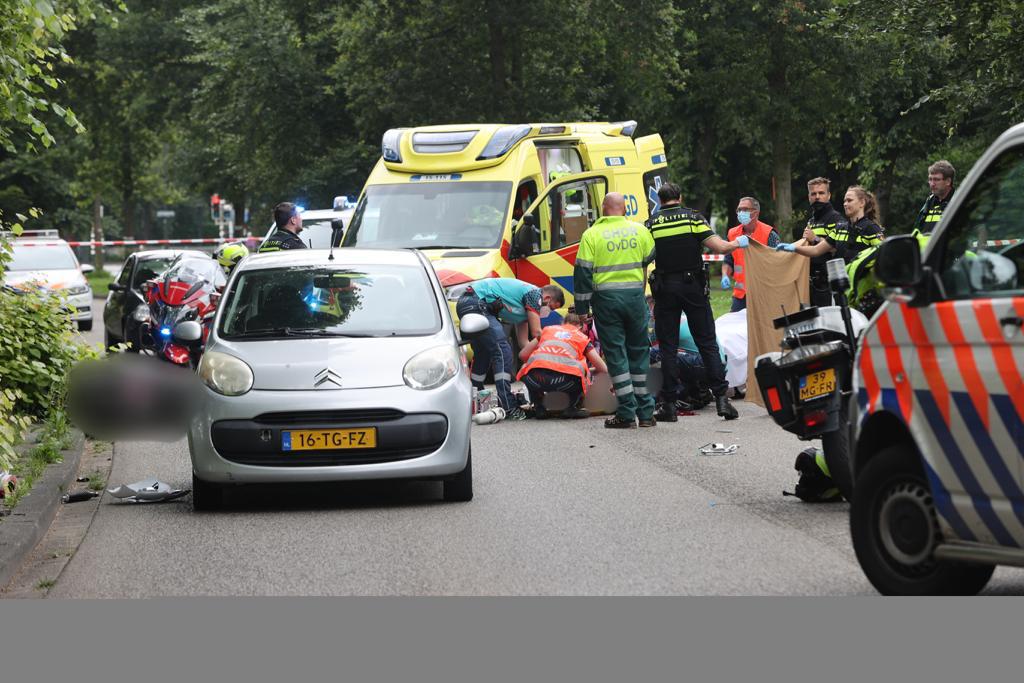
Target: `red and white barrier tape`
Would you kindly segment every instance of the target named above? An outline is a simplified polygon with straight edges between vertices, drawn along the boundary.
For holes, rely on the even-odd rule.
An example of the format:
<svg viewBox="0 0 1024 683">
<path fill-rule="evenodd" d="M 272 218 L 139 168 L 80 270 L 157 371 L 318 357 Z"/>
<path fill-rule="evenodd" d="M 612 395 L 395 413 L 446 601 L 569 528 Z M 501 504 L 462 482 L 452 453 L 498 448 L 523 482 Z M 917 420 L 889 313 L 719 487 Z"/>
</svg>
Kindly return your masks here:
<svg viewBox="0 0 1024 683">
<path fill-rule="evenodd" d="M 183 239 L 137 240 L 82 241 L 70 241 L 65 243 L 73 247 L 88 246 L 92 247 L 99 246 L 120 246 L 198 244 L 218 244 L 226 242 L 232 242 L 243 241 L 248 238 L 239 238 L 205 238 Z M 62 246 L 62 242 L 40 242 L 25 240 L 17 240 L 18 246 Z"/>
</svg>

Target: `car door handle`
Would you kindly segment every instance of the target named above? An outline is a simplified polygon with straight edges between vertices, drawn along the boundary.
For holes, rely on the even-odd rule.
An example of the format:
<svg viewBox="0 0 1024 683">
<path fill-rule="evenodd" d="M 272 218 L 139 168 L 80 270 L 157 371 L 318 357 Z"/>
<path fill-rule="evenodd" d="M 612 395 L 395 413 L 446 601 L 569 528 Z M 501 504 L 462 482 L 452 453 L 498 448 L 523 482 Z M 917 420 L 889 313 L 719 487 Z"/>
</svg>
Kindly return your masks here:
<svg viewBox="0 0 1024 683">
<path fill-rule="evenodd" d="M 1019 328 L 1024 326 L 1024 319 L 1017 317 L 1005 317 L 998 320 L 1002 326 L 1014 326 Z"/>
</svg>

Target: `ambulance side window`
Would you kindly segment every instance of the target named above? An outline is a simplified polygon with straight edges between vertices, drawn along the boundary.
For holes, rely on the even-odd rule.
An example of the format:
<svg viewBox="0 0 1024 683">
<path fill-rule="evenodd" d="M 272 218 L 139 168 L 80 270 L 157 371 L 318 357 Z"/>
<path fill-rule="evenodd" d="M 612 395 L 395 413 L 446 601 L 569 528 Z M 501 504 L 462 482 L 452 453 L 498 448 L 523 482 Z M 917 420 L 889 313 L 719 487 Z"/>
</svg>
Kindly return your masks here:
<svg viewBox="0 0 1024 683">
<path fill-rule="evenodd" d="M 954 299 L 1020 295 L 1024 288 L 1024 146 L 1005 151 L 990 165 L 959 208 L 944 231 L 939 273 L 947 298 Z"/>
<path fill-rule="evenodd" d="M 605 178 L 591 178 L 585 180 L 561 185 L 549 194 L 547 199 L 548 213 L 550 217 L 550 250 L 555 250 L 579 242 L 584 231 L 600 217 L 600 207 L 607 190 Z"/>
<path fill-rule="evenodd" d="M 513 206 L 512 218 L 513 222 L 518 221 L 523 215 L 524 211 L 538 198 L 537 183 L 532 180 L 528 180 L 520 183 L 517 189 L 515 200 Z"/>
</svg>

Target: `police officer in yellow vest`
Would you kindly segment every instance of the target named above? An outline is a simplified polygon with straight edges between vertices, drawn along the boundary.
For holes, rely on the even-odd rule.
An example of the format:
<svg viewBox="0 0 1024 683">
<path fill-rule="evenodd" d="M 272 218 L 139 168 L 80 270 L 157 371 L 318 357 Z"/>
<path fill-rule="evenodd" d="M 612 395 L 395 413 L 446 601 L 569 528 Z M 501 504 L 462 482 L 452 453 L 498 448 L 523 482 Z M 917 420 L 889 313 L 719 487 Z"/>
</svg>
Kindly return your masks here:
<svg viewBox="0 0 1024 683">
<path fill-rule="evenodd" d="M 652 283 L 654 302 L 655 331 L 659 343 L 663 381 L 657 416 L 658 420 L 673 422 L 677 420 L 675 401 L 680 387 L 677 355 L 681 314 L 685 313 L 693 337 L 707 372 L 709 386 L 715 398 L 718 415 L 728 420 L 737 419 L 738 413 L 726 396 L 728 385 L 717 342 L 714 319 L 708 295 L 703 259 L 704 247 L 718 254 L 727 254 L 749 245 L 749 236 L 740 234 L 734 242 L 726 242 L 716 235 L 698 211 L 682 206 L 680 187 L 667 181 L 658 190 L 660 207 L 647 222 L 657 248 L 657 261 Z"/>
<path fill-rule="evenodd" d="M 300 208 L 293 204 L 286 201 L 276 206 L 274 210 L 275 230 L 259 248 L 258 253 L 267 253 L 293 249 L 302 249 L 307 247 L 297 235 L 303 230 Z"/>
<path fill-rule="evenodd" d="M 914 229 L 926 234 L 933 232 L 954 192 L 955 169 L 947 160 L 940 160 L 928 167 L 928 182 L 931 193 L 922 207 L 915 222 Z"/>
<path fill-rule="evenodd" d="M 649 340 L 647 334 L 648 309 L 645 296 L 646 268 L 654 259 L 654 239 L 644 226 L 626 219 L 624 196 L 620 193 L 608 193 L 602 203 L 602 217 L 584 232 L 580 242 L 574 272 L 574 291 L 576 312 L 584 316 L 593 311 L 602 348 L 618 405 L 615 415 L 605 421 L 605 428 L 624 429 L 636 428 L 638 419 L 641 427 L 655 427 L 653 398 L 647 392 L 647 375 L 649 363 Z"/>
</svg>

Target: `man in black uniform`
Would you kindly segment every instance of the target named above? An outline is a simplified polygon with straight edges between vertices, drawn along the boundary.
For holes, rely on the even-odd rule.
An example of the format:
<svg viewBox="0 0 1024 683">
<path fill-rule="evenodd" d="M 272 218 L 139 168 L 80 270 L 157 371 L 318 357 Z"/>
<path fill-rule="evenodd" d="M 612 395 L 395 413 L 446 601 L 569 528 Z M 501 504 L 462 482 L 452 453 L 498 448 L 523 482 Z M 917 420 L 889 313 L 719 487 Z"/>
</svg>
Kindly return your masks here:
<svg viewBox="0 0 1024 683">
<path fill-rule="evenodd" d="M 267 253 L 285 250 L 307 248 L 298 236 L 303 228 L 300 212 L 294 204 L 287 202 L 283 202 L 276 206 L 274 210 L 275 230 L 259 248 L 258 253 Z"/>
<path fill-rule="evenodd" d="M 847 231 L 846 221 L 830 203 L 830 179 L 818 177 L 808 181 L 808 198 L 811 213 L 802 237 L 810 248 L 825 242 L 830 243 L 830 248 L 826 249 L 822 247 L 815 250 L 815 255 L 811 257 L 810 274 L 810 304 L 814 306 L 829 306 L 833 303 L 832 296 L 827 277 L 827 261 L 833 258 L 831 245 L 840 240 Z M 782 243 L 775 248 L 781 251 L 796 251 L 795 244 Z"/>
<path fill-rule="evenodd" d="M 931 193 L 922 207 L 915 222 L 914 229 L 927 234 L 933 232 L 954 192 L 955 169 L 947 160 L 940 160 L 931 165 L 928 169 L 928 182 Z"/>
<path fill-rule="evenodd" d="M 740 416 L 726 396 L 728 385 L 716 338 L 714 318 L 708 296 L 702 255 L 704 246 L 717 254 L 726 254 L 748 245 L 749 237 L 740 235 L 735 242 L 726 242 L 713 232 L 705 219 L 697 212 L 681 205 L 681 189 L 673 183 L 664 183 L 657 192 L 661 206 L 646 223 L 655 241 L 655 270 L 651 277 L 651 289 L 654 299 L 655 332 L 661 352 L 663 384 L 655 416 L 658 421 L 677 422 L 675 403 L 680 385 L 677 353 L 681 312 L 686 314 L 690 330 L 707 370 L 709 386 L 715 397 L 718 415 L 730 420 Z"/>
</svg>

